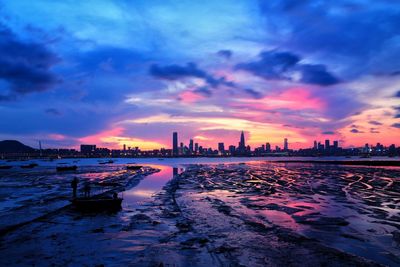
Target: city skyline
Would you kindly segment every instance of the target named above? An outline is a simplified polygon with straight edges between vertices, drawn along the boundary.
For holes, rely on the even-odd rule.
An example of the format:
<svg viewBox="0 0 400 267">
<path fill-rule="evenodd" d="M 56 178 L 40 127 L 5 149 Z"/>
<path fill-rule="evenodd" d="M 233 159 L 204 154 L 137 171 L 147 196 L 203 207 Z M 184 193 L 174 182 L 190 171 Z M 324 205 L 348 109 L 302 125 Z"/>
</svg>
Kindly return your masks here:
<svg viewBox="0 0 400 267">
<path fill-rule="evenodd" d="M 363 147 L 365 143 L 374 144 L 379 143 L 400 145 L 400 67 L 399 58 L 400 4 L 388 1 L 339 1 L 331 2 L 273 1 L 201 1 L 87 1 L 71 4 L 61 2 L 40 0 L 31 2 L 17 1 L 0 1 L 0 108 L 3 115 L 0 127 L 0 140 L 15 139 L 36 148 L 40 139 L 46 148 L 78 148 L 82 142 L 119 150 L 123 145 L 147 149 L 170 147 L 170 132 L 178 131 L 182 139 L 217 148 L 220 142 L 237 145 L 237 139 L 243 128 L 247 144 L 257 148 L 266 142 L 283 147 L 281 138 L 288 138 L 293 149 L 312 147 L 314 140 L 338 140 L 343 147 Z"/>
</svg>

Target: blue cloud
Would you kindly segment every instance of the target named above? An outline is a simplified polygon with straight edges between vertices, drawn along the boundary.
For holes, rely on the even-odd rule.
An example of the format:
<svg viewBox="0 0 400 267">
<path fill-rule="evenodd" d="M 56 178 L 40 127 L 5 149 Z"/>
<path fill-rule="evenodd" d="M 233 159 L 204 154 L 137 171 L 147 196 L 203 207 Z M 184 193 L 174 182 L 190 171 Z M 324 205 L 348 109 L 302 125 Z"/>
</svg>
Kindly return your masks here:
<svg viewBox="0 0 400 267">
<path fill-rule="evenodd" d="M 396 128 L 400 128 L 400 123 L 395 123 L 391 125 L 392 127 Z"/>
<path fill-rule="evenodd" d="M 204 79 L 211 87 L 218 87 L 219 85 L 223 85 L 231 87 L 237 86 L 232 82 L 226 81 L 225 77 L 221 77 L 217 78 L 203 70 L 198 68 L 196 64 L 191 62 L 183 66 L 175 64 L 163 66 L 159 66 L 158 64 L 154 64 L 150 66 L 150 74 L 157 78 L 168 80 L 177 80 L 189 77 L 195 77 Z"/>
<path fill-rule="evenodd" d="M 230 59 L 232 57 L 233 53 L 231 50 L 221 50 L 217 52 L 217 56 L 218 55 L 227 59 Z"/>
<path fill-rule="evenodd" d="M 325 86 L 331 85 L 339 83 L 339 80 L 330 73 L 327 71 L 326 66 L 322 65 L 301 64 L 297 67 L 299 68 L 301 72 L 301 77 L 300 81 L 304 83 L 311 84 L 315 84 Z"/>
<path fill-rule="evenodd" d="M 340 82 L 339 80 L 330 73 L 329 73 L 324 65 L 303 64 L 299 63 L 301 59 L 299 56 L 289 52 L 265 51 L 259 54 L 260 59 L 256 61 L 244 63 L 240 63 L 236 65 L 235 69 L 248 71 L 255 75 L 268 80 L 292 80 L 292 72 L 296 71 L 300 73 L 301 77 L 299 81 L 303 83 L 320 85 L 325 86 L 332 85 Z"/>
<path fill-rule="evenodd" d="M 59 83 L 60 79 L 52 72 L 51 67 L 60 61 L 60 58 L 52 52 L 43 44 L 32 42 L 26 42 L 19 39 L 10 29 L 5 26 L 0 24 L 0 79 L 6 82 L 8 89 L 8 93 L 0 98 L 0 100 L 9 100 L 16 99 L 16 95 L 18 95 L 47 90 Z"/>
</svg>

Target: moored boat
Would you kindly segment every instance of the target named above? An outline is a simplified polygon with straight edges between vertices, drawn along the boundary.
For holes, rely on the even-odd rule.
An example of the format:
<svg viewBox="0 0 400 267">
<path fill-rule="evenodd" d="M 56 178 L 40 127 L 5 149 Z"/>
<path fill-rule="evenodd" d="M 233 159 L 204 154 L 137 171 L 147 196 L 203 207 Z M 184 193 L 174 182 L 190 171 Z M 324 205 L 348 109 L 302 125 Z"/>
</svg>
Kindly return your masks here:
<svg viewBox="0 0 400 267">
<path fill-rule="evenodd" d="M 12 167 L 13 166 L 7 165 L 0 165 L 0 169 L 11 169 Z"/>
<path fill-rule="evenodd" d="M 111 164 L 115 162 L 112 160 L 108 160 L 106 161 L 100 161 L 99 164 Z"/>
<path fill-rule="evenodd" d="M 75 165 L 71 165 L 73 166 L 57 166 L 56 169 L 58 171 L 73 171 L 77 170 L 78 167 Z"/>
<path fill-rule="evenodd" d="M 117 197 L 101 196 L 103 197 L 90 197 L 84 198 L 86 197 L 72 199 L 71 201 L 75 208 L 82 211 L 88 211 L 92 212 L 101 211 L 117 211 L 121 209 L 121 205 L 123 198 Z"/>
<path fill-rule="evenodd" d="M 30 169 L 35 167 L 39 165 L 35 163 L 30 163 L 32 164 L 24 165 L 19 166 L 24 169 Z"/>
<path fill-rule="evenodd" d="M 138 170 L 142 168 L 142 166 L 138 165 L 129 165 L 125 168 L 127 168 L 127 170 Z"/>
</svg>

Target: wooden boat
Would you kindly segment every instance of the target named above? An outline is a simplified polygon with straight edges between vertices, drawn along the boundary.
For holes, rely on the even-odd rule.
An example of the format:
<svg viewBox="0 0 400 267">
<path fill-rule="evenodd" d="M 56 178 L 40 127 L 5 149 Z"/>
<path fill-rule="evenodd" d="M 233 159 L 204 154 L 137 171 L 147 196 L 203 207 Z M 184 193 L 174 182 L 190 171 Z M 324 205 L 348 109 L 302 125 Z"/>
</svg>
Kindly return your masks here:
<svg viewBox="0 0 400 267">
<path fill-rule="evenodd" d="M 0 165 L 0 169 L 11 169 L 12 167 L 13 166 L 7 165 Z"/>
<path fill-rule="evenodd" d="M 144 166 L 136 165 L 129 165 L 125 168 L 127 168 L 127 170 L 138 170 L 142 168 Z"/>
<path fill-rule="evenodd" d="M 35 163 L 30 163 L 32 164 L 24 165 L 19 166 L 24 169 L 30 169 L 35 167 L 39 165 Z"/>
<path fill-rule="evenodd" d="M 56 169 L 58 171 L 73 171 L 77 170 L 78 167 L 75 165 L 71 166 L 57 166 Z"/>
<path fill-rule="evenodd" d="M 92 212 L 101 211 L 117 211 L 121 209 L 121 205 L 123 198 L 117 197 L 101 196 L 103 197 L 76 198 L 71 200 L 72 203 L 76 209 L 83 211 L 88 211 Z"/>
</svg>

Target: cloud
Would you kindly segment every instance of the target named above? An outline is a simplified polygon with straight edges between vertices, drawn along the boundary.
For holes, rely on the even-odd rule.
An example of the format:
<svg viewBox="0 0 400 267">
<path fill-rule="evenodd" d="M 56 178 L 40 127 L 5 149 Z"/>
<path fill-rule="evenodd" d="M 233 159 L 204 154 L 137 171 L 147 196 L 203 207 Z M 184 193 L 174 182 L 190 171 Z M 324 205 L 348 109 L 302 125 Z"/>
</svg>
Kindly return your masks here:
<svg viewBox="0 0 400 267">
<path fill-rule="evenodd" d="M 398 128 L 400 128 L 400 123 L 395 123 L 391 125 L 391 127 Z"/>
<path fill-rule="evenodd" d="M 290 79 L 286 76 L 286 72 L 291 68 L 295 66 L 300 60 L 298 56 L 288 52 L 264 51 L 259 54 L 259 60 L 251 62 L 237 64 L 235 68 L 241 70 L 245 70 L 257 76 L 267 79 Z"/>
<path fill-rule="evenodd" d="M 254 98 L 256 99 L 260 99 L 264 96 L 259 92 L 254 90 L 255 89 L 248 88 L 243 90 L 246 91 L 244 92 L 250 95 Z"/>
<path fill-rule="evenodd" d="M 395 98 L 396 97 L 400 98 L 400 90 L 396 92 L 398 93 L 395 94 Z"/>
<path fill-rule="evenodd" d="M 371 73 L 378 72 L 391 73 L 400 69 L 400 62 L 391 59 L 399 57 L 398 40 L 400 15 L 399 11 L 400 7 L 396 1 L 376 1 L 372 4 L 368 1 L 354 1 L 350 4 L 346 1 L 281 1 L 277 0 L 265 1 L 259 0 L 260 15 L 266 19 L 265 28 L 270 34 L 275 36 L 274 44 L 282 49 L 286 49 L 307 55 L 311 55 L 315 59 L 320 59 L 333 64 L 340 62 L 340 73 L 342 77 L 357 77 L 367 72 Z"/>
<path fill-rule="evenodd" d="M 380 122 L 376 121 L 369 121 L 368 123 L 372 125 L 384 125 Z"/>
<path fill-rule="evenodd" d="M 176 80 L 187 77 L 192 77 L 205 78 L 209 75 L 204 71 L 199 69 L 195 63 L 189 62 L 186 66 L 182 66 L 174 64 L 173 65 L 169 65 L 162 67 L 157 64 L 155 64 L 151 65 L 150 70 L 150 74 L 158 78 L 169 80 Z"/>
<path fill-rule="evenodd" d="M 203 96 L 208 97 L 212 96 L 212 92 L 208 87 L 204 86 L 202 87 L 197 88 L 192 92 L 199 94 Z"/>
<path fill-rule="evenodd" d="M 8 95 L 3 95 L 0 100 L 7 100 L 14 99 L 16 95 L 20 95 L 35 92 L 45 91 L 49 89 L 60 81 L 58 77 L 51 71 L 51 67 L 60 61 L 59 57 L 48 49 L 44 44 L 19 40 L 13 32 L 5 26 L 0 24 L 0 79 L 6 82 L 8 89 Z"/>
<path fill-rule="evenodd" d="M 323 132 L 322 133 L 322 134 L 327 135 L 333 135 L 336 133 L 333 131 L 325 131 Z"/>
<path fill-rule="evenodd" d="M 245 63 L 240 63 L 235 66 L 235 69 L 247 71 L 255 75 L 268 80 L 294 80 L 293 75 L 294 73 L 298 73 L 300 77 L 299 81 L 303 83 L 320 85 L 325 86 L 331 85 L 339 83 L 338 79 L 328 72 L 325 65 L 319 64 L 315 65 L 311 64 L 303 64 L 299 63 L 301 59 L 299 56 L 290 52 L 280 52 L 273 50 L 269 51 L 264 51 L 259 54 L 259 60 Z"/>
<path fill-rule="evenodd" d="M 339 83 L 339 80 L 330 73 L 327 70 L 325 65 L 317 64 L 319 65 L 303 64 L 298 66 L 301 72 L 301 77 L 300 81 L 304 83 L 311 84 L 315 84 L 325 86 L 331 85 Z"/>
<path fill-rule="evenodd" d="M 350 132 L 353 133 L 362 133 L 364 132 L 357 130 L 359 129 L 351 129 Z"/>
<path fill-rule="evenodd" d="M 379 132 L 377 128 L 370 128 L 370 133 L 377 134 L 375 133 L 380 133 L 380 130 Z"/>
<path fill-rule="evenodd" d="M 216 78 L 212 75 L 203 70 L 198 68 L 196 64 L 192 62 L 190 62 L 183 66 L 175 64 L 164 66 L 160 66 L 157 64 L 152 64 L 150 67 L 150 74 L 157 78 L 168 80 L 177 80 L 189 77 L 193 77 L 200 78 L 204 80 L 212 87 L 217 87 L 220 85 L 225 85 L 231 87 L 235 87 L 234 82 L 226 81 L 225 77 Z"/>
<path fill-rule="evenodd" d="M 233 53 L 231 50 L 221 50 L 217 52 L 217 56 L 218 55 L 224 58 L 229 59 L 232 57 Z"/>
</svg>

